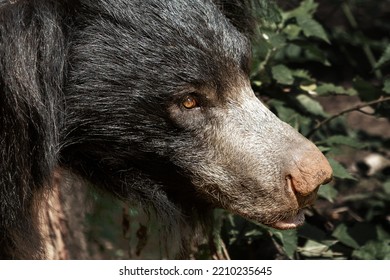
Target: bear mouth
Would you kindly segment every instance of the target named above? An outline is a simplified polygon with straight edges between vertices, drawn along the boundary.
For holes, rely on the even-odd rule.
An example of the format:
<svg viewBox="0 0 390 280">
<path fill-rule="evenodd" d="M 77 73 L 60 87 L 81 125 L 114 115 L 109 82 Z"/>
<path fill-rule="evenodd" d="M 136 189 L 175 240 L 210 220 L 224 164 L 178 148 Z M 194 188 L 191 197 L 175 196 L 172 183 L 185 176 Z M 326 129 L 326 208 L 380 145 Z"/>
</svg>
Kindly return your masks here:
<svg viewBox="0 0 390 280">
<path fill-rule="evenodd" d="M 282 219 L 270 224 L 267 225 L 273 228 L 283 230 L 294 229 L 300 226 L 302 226 L 305 220 L 304 209 L 300 209 L 293 215 L 286 218 Z"/>
</svg>

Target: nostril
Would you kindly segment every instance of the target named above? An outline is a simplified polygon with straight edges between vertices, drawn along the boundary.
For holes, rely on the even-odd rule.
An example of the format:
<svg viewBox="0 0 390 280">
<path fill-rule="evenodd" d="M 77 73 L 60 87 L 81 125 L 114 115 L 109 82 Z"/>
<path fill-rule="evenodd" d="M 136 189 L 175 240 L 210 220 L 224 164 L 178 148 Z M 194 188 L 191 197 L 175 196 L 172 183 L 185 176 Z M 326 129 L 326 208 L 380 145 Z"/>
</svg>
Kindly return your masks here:
<svg viewBox="0 0 390 280">
<path fill-rule="evenodd" d="M 315 200 L 317 196 L 317 192 L 319 188 L 319 186 L 313 189 L 309 192 L 303 192 L 298 189 L 297 188 L 294 182 L 294 179 L 292 175 L 288 175 L 285 177 L 289 191 L 293 193 L 298 204 L 299 208 L 304 208 L 313 205 Z"/>
<path fill-rule="evenodd" d="M 319 189 L 320 185 L 325 184 L 331 181 L 332 179 L 331 177 L 326 179 L 325 181 L 321 181 L 321 183 L 320 183 L 311 176 L 307 177 L 308 175 L 304 176 L 300 173 L 296 173 L 298 174 L 289 174 L 285 176 L 285 179 L 287 183 L 287 188 L 288 186 L 289 190 L 293 192 L 295 196 L 304 197 L 308 196 L 315 192 Z"/>
<path fill-rule="evenodd" d="M 285 178 L 287 183 L 287 187 L 291 190 L 292 190 L 295 195 L 297 194 L 297 190 L 296 190 L 294 185 L 292 176 L 291 175 L 287 175 Z"/>
<path fill-rule="evenodd" d="M 289 186 L 294 193 L 303 196 L 308 196 L 317 190 L 320 185 L 328 183 L 332 180 L 332 169 L 329 163 L 323 154 L 314 146 L 309 149 L 295 151 L 293 159 L 288 164 L 284 173 Z"/>
</svg>

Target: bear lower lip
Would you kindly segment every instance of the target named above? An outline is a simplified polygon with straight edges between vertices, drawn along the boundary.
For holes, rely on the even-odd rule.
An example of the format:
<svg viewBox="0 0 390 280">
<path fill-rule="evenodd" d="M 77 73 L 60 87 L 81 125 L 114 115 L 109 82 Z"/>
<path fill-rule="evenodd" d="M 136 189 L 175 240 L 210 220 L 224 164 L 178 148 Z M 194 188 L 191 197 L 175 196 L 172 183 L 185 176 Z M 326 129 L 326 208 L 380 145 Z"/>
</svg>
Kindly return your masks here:
<svg viewBox="0 0 390 280">
<path fill-rule="evenodd" d="M 303 224 L 305 220 L 304 211 L 303 209 L 300 209 L 296 215 L 294 216 L 289 217 L 283 220 L 281 220 L 269 225 L 270 226 L 274 228 L 283 230 L 294 229 Z"/>
</svg>

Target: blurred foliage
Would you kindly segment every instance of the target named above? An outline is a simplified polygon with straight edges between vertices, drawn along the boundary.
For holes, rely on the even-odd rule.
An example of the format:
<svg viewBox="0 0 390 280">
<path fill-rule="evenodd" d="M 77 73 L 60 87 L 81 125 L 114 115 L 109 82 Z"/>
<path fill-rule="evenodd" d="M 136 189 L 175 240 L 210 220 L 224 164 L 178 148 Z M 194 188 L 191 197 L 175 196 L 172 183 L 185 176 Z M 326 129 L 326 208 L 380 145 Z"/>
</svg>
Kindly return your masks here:
<svg viewBox="0 0 390 280">
<path fill-rule="evenodd" d="M 367 0 L 339 0 L 269 1 L 261 0 L 258 12 L 259 24 L 253 47 L 253 64 L 251 78 L 253 89 L 268 107 L 283 120 L 288 123 L 314 142 L 328 158 L 334 171 L 334 181 L 320 188 L 316 205 L 307 211 L 305 225 L 296 230 L 281 231 L 265 227 L 219 209 L 215 211 L 214 224 L 209 240 L 199 247 L 193 258 L 270 259 L 390 259 L 390 113 L 390 22 L 390 2 L 386 0 L 371 1 Z M 154 222 L 146 228 L 145 215 L 140 215 L 135 209 L 98 203 L 95 211 L 90 218 L 90 223 L 102 225 L 103 215 L 98 207 L 109 208 L 111 219 L 123 216 L 121 221 L 116 221 L 114 225 L 105 222 L 99 234 L 90 235 L 92 239 L 97 235 L 104 237 L 104 242 L 100 241 L 100 258 L 160 258 L 169 257 L 162 245 L 149 237 L 153 234 L 159 236 Z M 364 127 L 351 128 L 346 118 L 352 111 L 382 119 L 381 126 L 387 136 L 369 134 Z M 363 160 L 366 155 L 374 155 L 378 159 L 375 164 Z M 336 112 L 332 109 L 340 102 L 344 106 Z M 118 228 L 118 223 L 122 223 L 122 229 L 114 233 Z"/>
<path fill-rule="evenodd" d="M 304 226 L 296 230 L 280 231 L 255 224 L 226 212 L 221 233 L 231 259 L 390 259 L 390 166 L 389 162 L 390 142 L 388 138 L 368 134 L 363 128 L 352 129 L 344 117 L 352 111 L 361 111 L 365 108 L 370 107 L 369 115 L 388 120 L 382 129 L 390 132 L 390 79 L 389 72 L 390 66 L 389 26 L 390 1 L 379 1 L 358 0 L 344 1 L 340 0 L 324 1 L 305 0 L 301 1 L 281 1 L 266 7 L 273 10 L 265 13 L 274 16 L 261 19 L 253 49 L 254 57 L 251 77 L 253 88 L 259 96 L 278 116 L 315 142 L 328 158 L 334 171 L 334 181 L 320 188 L 318 200 L 315 207 L 307 211 L 307 221 Z M 378 154 L 383 163 L 380 169 L 373 173 L 367 173 L 370 166 L 359 160 L 359 154 Z M 336 113 L 325 110 L 324 102 L 331 109 L 334 95 L 345 99 L 345 107 Z M 355 102 L 349 105 L 348 100 Z"/>
</svg>

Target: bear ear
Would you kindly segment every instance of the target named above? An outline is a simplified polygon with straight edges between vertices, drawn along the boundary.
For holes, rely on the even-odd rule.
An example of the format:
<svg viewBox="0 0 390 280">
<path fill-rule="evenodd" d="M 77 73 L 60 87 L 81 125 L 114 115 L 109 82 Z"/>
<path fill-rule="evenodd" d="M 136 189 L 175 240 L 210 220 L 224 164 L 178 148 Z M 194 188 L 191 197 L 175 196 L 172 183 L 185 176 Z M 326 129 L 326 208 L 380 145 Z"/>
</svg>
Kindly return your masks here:
<svg viewBox="0 0 390 280">
<path fill-rule="evenodd" d="M 256 10 L 261 8 L 261 2 L 265 0 L 212 0 L 222 12 L 237 29 L 249 37 L 251 37 L 254 35 L 257 23 Z"/>
</svg>

